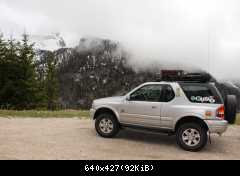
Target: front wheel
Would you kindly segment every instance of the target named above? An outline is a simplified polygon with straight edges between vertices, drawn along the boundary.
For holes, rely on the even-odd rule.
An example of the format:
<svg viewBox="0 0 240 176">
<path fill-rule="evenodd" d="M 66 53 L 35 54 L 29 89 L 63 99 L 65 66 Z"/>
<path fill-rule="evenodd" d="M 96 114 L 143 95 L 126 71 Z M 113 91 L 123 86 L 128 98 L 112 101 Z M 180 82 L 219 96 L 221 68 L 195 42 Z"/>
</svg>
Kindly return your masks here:
<svg viewBox="0 0 240 176">
<path fill-rule="evenodd" d="M 119 123 L 115 116 L 109 113 L 105 113 L 98 115 L 96 118 L 95 124 L 95 128 L 98 134 L 103 137 L 108 138 L 110 138 L 116 136 L 119 131 Z"/>
<path fill-rule="evenodd" d="M 176 139 L 179 146 L 183 149 L 187 151 L 197 152 L 204 148 L 207 143 L 208 138 L 206 129 L 200 125 L 196 123 L 185 123 L 187 124 L 182 124 L 177 130 Z"/>
</svg>

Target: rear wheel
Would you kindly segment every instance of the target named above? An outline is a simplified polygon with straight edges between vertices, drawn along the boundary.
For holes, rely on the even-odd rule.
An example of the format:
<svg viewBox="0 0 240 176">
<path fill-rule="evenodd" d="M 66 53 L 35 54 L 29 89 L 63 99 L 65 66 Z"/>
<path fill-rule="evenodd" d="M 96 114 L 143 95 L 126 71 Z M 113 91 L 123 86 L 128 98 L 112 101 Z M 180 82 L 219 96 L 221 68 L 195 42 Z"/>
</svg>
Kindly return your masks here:
<svg viewBox="0 0 240 176">
<path fill-rule="evenodd" d="M 186 124 L 182 124 L 177 130 L 176 139 L 179 146 L 183 149 L 187 151 L 197 152 L 204 148 L 207 143 L 207 130 L 203 127 L 200 125 L 196 123 L 184 123 Z"/>
<path fill-rule="evenodd" d="M 113 114 L 109 113 L 103 113 L 99 115 L 96 118 L 95 124 L 95 128 L 98 134 L 103 137 L 108 138 L 114 137 L 119 131 L 119 124 L 117 120 Z"/>
<path fill-rule="evenodd" d="M 229 95 L 226 97 L 225 104 L 225 120 L 229 121 L 228 122 L 228 123 L 233 124 L 234 124 L 236 120 L 237 108 L 237 99 L 235 95 Z"/>
</svg>

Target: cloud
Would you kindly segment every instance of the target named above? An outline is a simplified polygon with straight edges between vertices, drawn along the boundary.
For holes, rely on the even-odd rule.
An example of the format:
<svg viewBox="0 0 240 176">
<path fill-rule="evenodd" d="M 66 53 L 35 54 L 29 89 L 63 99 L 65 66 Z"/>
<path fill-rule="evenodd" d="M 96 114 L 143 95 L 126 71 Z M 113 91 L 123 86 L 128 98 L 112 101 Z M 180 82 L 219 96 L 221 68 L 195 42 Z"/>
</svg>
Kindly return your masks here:
<svg viewBox="0 0 240 176">
<path fill-rule="evenodd" d="M 44 14 L 38 14 L 31 12 L 21 10 L 14 8 L 11 7 L 4 3 L 0 3 L 0 29 L 7 33 L 9 35 L 19 35 L 19 34 L 24 32 L 25 30 L 30 33 L 41 32 L 41 30 L 43 30 L 45 25 L 49 25 L 48 18 L 49 17 L 42 15 Z"/>
<path fill-rule="evenodd" d="M 239 59 L 240 53 L 240 36 L 239 32 L 240 28 L 239 22 L 240 18 L 240 3 L 236 0 L 140 0 L 120 0 L 116 1 L 108 0 L 53 0 L 49 1 L 45 0 L 0 0 L 0 29 L 19 34 L 25 29 L 34 35 L 45 35 L 52 33 L 60 32 L 70 46 L 77 44 L 81 36 L 93 36 L 112 39 L 121 42 L 124 47 L 128 49 L 132 56 L 130 62 L 137 67 L 143 67 L 158 63 L 167 67 L 179 67 L 183 66 L 192 67 L 208 70 L 220 79 L 240 79 L 238 72 Z"/>
</svg>

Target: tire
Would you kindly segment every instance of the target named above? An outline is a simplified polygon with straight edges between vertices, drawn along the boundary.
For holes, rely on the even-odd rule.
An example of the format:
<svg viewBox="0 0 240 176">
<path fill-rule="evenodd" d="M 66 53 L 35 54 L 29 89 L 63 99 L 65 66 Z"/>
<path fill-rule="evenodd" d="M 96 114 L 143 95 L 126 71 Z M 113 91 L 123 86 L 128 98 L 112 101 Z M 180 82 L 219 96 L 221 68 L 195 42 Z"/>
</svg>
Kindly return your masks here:
<svg viewBox="0 0 240 176">
<path fill-rule="evenodd" d="M 183 123 L 177 130 L 176 137 L 177 143 L 181 148 L 187 151 L 196 152 L 201 150 L 206 146 L 208 139 L 208 137 L 207 130 L 199 124 L 195 123 Z M 193 134 L 190 132 L 193 132 L 193 133 L 195 137 L 190 136 L 190 137 L 186 135 L 186 133 Z M 190 130 L 191 128 L 193 130 L 191 131 Z M 190 138 L 192 139 L 189 139 Z"/>
<path fill-rule="evenodd" d="M 119 131 L 120 127 L 119 123 L 115 116 L 113 114 L 109 113 L 102 113 L 96 117 L 95 124 L 95 128 L 98 134 L 102 137 L 107 138 L 111 138 L 117 135 Z"/>
<path fill-rule="evenodd" d="M 235 95 L 227 95 L 226 99 L 225 100 L 225 120 L 227 120 L 229 124 L 234 124 L 236 120 L 237 110 L 237 99 Z"/>
</svg>

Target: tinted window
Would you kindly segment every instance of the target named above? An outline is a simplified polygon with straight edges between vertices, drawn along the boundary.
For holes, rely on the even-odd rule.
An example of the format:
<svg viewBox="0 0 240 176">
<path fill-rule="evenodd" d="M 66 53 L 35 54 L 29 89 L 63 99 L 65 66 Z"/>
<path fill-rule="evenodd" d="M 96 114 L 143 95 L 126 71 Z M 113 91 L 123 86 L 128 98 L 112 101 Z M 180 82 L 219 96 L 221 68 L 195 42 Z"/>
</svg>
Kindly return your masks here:
<svg viewBox="0 0 240 176">
<path fill-rule="evenodd" d="M 222 99 L 217 90 L 213 85 L 209 84 L 186 83 L 182 83 L 180 84 L 184 92 L 189 100 L 194 103 L 204 103 L 217 104 L 221 104 L 223 103 Z"/>
<path fill-rule="evenodd" d="M 164 102 L 168 102 L 174 99 L 175 95 L 175 94 L 171 86 L 169 85 L 165 85 L 163 93 L 163 100 Z"/>
<path fill-rule="evenodd" d="M 155 102 L 159 102 L 161 98 L 162 86 L 163 85 L 147 85 L 139 89 L 130 95 L 130 100 L 133 101 L 144 101 Z"/>
</svg>

